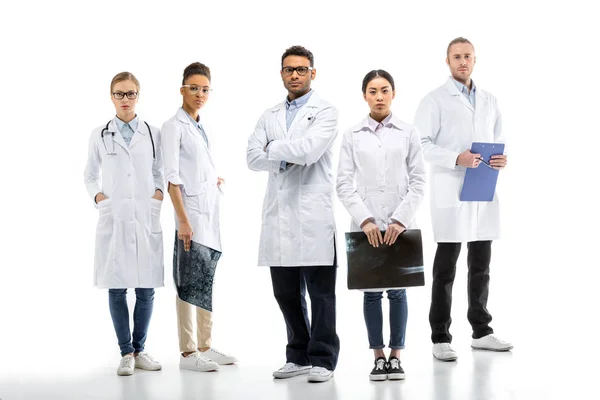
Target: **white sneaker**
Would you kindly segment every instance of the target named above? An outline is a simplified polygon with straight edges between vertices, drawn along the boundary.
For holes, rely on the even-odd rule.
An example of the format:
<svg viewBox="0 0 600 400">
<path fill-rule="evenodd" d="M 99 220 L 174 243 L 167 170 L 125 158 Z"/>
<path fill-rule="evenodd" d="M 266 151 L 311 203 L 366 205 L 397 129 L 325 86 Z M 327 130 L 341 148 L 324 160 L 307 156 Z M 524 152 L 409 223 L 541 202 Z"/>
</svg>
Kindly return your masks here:
<svg viewBox="0 0 600 400">
<path fill-rule="evenodd" d="M 457 353 L 452 348 L 449 343 L 435 343 L 433 346 L 432 352 L 435 358 L 439 360 L 446 361 L 453 361 L 457 359 Z"/>
<path fill-rule="evenodd" d="M 507 351 L 512 349 L 513 345 L 510 343 L 502 340 L 498 338 L 493 334 L 489 334 L 479 339 L 473 339 L 471 347 L 475 349 L 495 351 Z"/>
<path fill-rule="evenodd" d="M 311 368 L 309 375 L 307 377 L 307 381 L 310 382 L 325 382 L 329 380 L 333 377 L 334 373 L 334 372 L 322 367 L 321 367 L 316 366 Z"/>
<path fill-rule="evenodd" d="M 310 365 L 306 366 L 302 366 L 294 363 L 288 362 L 282 367 L 278 370 L 273 373 L 273 377 L 280 379 L 290 378 L 298 375 L 307 374 L 310 372 L 311 367 Z"/>
<path fill-rule="evenodd" d="M 195 352 L 186 357 L 180 354 L 180 369 L 183 369 L 202 372 L 215 371 L 219 369 L 219 365 L 217 363 L 201 354 L 200 352 Z"/>
<path fill-rule="evenodd" d="M 221 365 L 226 365 L 233 364 L 239 361 L 234 357 L 221 352 L 213 348 L 211 348 L 205 352 L 201 352 L 201 354 Z"/>
<path fill-rule="evenodd" d="M 135 368 L 151 371 L 158 371 L 162 369 L 161 364 L 152 358 L 149 354 L 145 352 L 140 352 L 135 358 Z"/>
<path fill-rule="evenodd" d="M 128 376 L 133 375 L 134 371 L 135 362 L 134 358 L 132 354 L 128 354 L 124 356 L 123 356 L 121 360 L 118 368 L 117 373 L 120 376 Z"/>
</svg>

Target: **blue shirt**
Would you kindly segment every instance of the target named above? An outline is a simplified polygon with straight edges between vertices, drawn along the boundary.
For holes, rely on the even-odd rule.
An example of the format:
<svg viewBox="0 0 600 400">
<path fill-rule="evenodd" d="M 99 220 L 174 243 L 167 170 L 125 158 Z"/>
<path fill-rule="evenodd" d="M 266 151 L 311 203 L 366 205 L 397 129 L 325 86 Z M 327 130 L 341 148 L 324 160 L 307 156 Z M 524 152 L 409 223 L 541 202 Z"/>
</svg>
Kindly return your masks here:
<svg viewBox="0 0 600 400">
<path fill-rule="evenodd" d="M 287 129 L 289 129 L 294 119 L 298 112 L 308 101 L 312 94 L 312 89 L 309 92 L 302 96 L 291 101 L 291 103 L 286 97 L 286 125 Z"/>
<path fill-rule="evenodd" d="M 459 90 L 469 101 L 471 105 L 472 105 L 474 109 L 476 104 L 475 96 L 476 88 L 474 81 L 471 80 L 471 88 L 470 93 L 467 87 L 463 84 L 454 79 L 453 80 L 455 84 Z"/>
<path fill-rule="evenodd" d="M 194 120 L 189 113 L 182 108 L 185 112 L 188 117 L 193 124 L 198 130 L 201 135 L 204 139 L 206 143 L 207 147 L 208 145 L 208 140 L 205 132 L 201 124 L 200 123 L 200 116 L 198 116 L 198 121 Z"/>
<path fill-rule="evenodd" d="M 117 127 L 123 138 L 127 146 L 129 147 L 132 138 L 134 134 L 137 129 L 139 120 L 136 114 L 135 118 L 128 123 L 126 123 L 118 118 L 119 117 L 115 118 Z"/>
</svg>

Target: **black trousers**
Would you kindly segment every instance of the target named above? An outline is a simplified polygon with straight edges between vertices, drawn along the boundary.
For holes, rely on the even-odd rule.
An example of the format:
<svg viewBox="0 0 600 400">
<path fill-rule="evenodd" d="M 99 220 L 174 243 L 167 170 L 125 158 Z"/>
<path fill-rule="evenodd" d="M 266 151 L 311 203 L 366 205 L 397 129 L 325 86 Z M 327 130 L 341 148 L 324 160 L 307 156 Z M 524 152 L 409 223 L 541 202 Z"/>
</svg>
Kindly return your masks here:
<svg viewBox="0 0 600 400">
<path fill-rule="evenodd" d="M 451 317 L 452 289 L 456 272 L 456 265 L 461 249 L 461 243 L 438 243 L 433 269 L 432 298 L 429 319 L 432 332 L 431 338 L 433 343 L 451 343 L 452 339 L 449 329 L 452 321 Z M 493 318 L 486 308 L 489 291 L 489 268 L 491 257 L 491 241 L 476 241 L 467 243 L 468 251 L 468 311 L 467 316 L 473 330 L 472 338 L 480 338 L 494 332 L 489 325 Z"/>
<path fill-rule="evenodd" d="M 323 367 L 333 371 L 337 363 L 340 345 L 339 339 L 336 333 L 336 304 L 335 289 L 337 266 L 319 266 L 315 267 L 270 267 L 274 294 L 286 322 L 288 343 L 286 349 L 287 362 L 292 362 L 303 366 L 308 365 Z M 307 287 L 311 302 L 312 324 L 309 322 L 305 297 Z"/>
</svg>

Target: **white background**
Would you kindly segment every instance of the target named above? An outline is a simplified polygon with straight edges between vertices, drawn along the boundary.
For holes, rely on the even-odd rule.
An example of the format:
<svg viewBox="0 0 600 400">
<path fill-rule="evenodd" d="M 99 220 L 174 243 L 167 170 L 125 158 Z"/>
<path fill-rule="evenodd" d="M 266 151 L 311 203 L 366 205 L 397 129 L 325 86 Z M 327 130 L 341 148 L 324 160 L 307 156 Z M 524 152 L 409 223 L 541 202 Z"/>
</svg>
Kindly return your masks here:
<svg viewBox="0 0 600 400">
<path fill-rule="evenodd" d="M 503 239 L 494 244 L 489 307 L 497 334 L 515 343 L 515 349 L 533 349 L 550 363 L 568 360 L 571 375 L 591 344 L 597 342 L 599 302 L 593 293 L 599 276 L 597 191 L 598 183 L 598 41 L 597 15 L 583 2 L 411 2 L 323 2 L 297 1 L 227 2 L 172 1 L 156 4 L 138 1 L 71 2 L 57 1 L 3 2 L 0 8 L 1 57 L 0 62 L 0 164 L 2 173 L 0 219 L 0 371 L 19 380 L 33 370 L 60 369 L 73 362 L 72 355 L 86 354 L 77 365 L 118 365 L 118 349 L 108 310 L 107 292 L 92 288 L 94 237 L 97 213 L 84 188 L 83 174 L 90 131 L 114 117 L 108 87 L 117 72 L 132 71 L 142 83 L 137 114 L 159 128 L 181 105 L 179 88 L 184 67 L 197 60 L 211 67 L 213 94 L 201 113 L 218 125 L 213 134 L 221 177 L 226 179 L 222 233 L 225 250 L 217 271 L 214 298 L 214 346 L 238 356 L 243 364 L 279 367 L 284 361 L 285 326 L 273 296 L 268 269 L 256 267 L 261 207 L 268 174 L 249 171 L 245 160 L 246 141 L 263 110 L 283 100 L 286 94 L 279 75 L 281 53 L 291 45 L 300 44 L 314 52 L 317 75 L 312 87 L 340 110 L 340 135 L 334 149 L 336 165 L 341 134 L 369 112 L 361 92 L 362 77 L 372 69 L 384 68 L 394 76 L 397 93 L 392 112 L 411 123 L 419 100 L 446 81 L 445 51 L 448 41 L 460 35 L 474 42 L 477 59 L 473 77 L 477 85 L 498 97 L 509 147 L 509 167 L 500 174 L 499 190 L 502 206 Z M 165 362 L 177 363 L 178 352 L 171 259 L 174 230 L 172 207 L 167 197 L 163 207 L 166 287 L 158 290 L 146 349 Z M 340 245 L 338 279 L 338 327 L 341 343 L 340 365 L 352 366 L 358 355 L 366 372 L 370 357 L 362 314 L 362 294 L 346 290 L 345 253 Z M 430 360 L 428 316 L 430 272 L 434 251 L 427 196 L 417 216 L 424 235 L 427 287 L 409 290 L 409 321 L 406 353 Z M 455 341 L 468 345 L 470 332 L 466 317 L 466 260 L 462 254 L 456 279 L 453 330 Z M 350 218 L 339 202 L 335 205 L 339 239 L 349 226 Z M 27 354 L 41 354 L 41 360 L 33 364 Z"/>
</svg>

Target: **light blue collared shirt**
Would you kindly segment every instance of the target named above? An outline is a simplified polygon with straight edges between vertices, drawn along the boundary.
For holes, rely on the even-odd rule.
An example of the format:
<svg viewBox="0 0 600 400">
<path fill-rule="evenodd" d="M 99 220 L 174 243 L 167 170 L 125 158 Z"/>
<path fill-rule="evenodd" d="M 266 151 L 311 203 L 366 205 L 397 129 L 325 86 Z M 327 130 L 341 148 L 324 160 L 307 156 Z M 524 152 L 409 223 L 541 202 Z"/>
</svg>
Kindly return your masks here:
<svg viewBox="0 0 600 400">
<path fill-rule="evenodd" d="M 312 88 L 309 92 L 302 96 L 291 101 L 291 103 L 286 97 L 286 125 L 287 129 L 289 129 L 294 119 L 298 112 L 308 101 L 312 94 Z"/>
<path fill-rule="evenodd" d="M 200 116 L 198 116 L 198 121 L 194 120 L 189 113 L 182 108 L 187 116 L 193 124 L 198 130 L 201 135 L 204 139 L 208 147 L 208 141 L 207 136 L 200 122 Z"/>
<path fill-rule="evenodd" d="M 459 90 L 469 101 L 471 105 L 475 108 L 476 102 L 475 91 L 476 93 L 476 88 L 475 84 L 473 80 L 471 80 L 471 90 L 469 91 L 467 87 L 463 84 L 454 79 L 453 80 L 455 84 Z"/>
<path fill-rule="evenodd" d="M 132 138 L 134 134 L 137 129 L 139 120 L 136 114 L 135 118 L 128 123 L 126 123 L 117 117 L 115 118 L 117 127 L 123 138 L 127 146 L 129 147 Z"/>
</svg>

